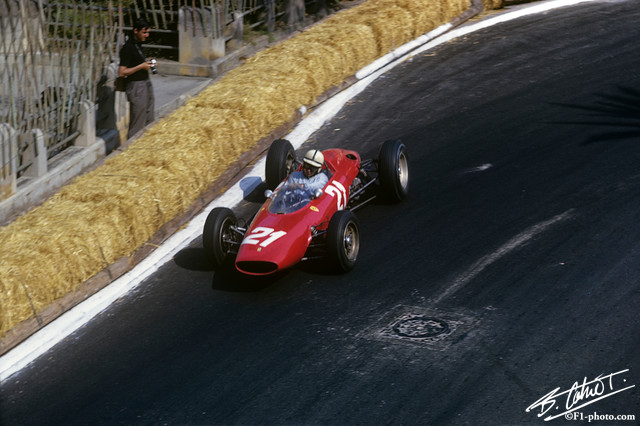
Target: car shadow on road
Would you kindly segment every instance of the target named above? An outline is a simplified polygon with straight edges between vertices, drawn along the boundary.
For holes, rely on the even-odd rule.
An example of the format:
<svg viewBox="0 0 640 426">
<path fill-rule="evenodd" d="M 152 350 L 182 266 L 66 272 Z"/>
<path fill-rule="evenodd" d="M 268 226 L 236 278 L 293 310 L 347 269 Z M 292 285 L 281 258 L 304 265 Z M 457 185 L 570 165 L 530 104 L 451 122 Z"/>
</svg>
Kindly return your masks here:
<svg viewBox="0 0 640 426">
<path fill-rule="evenodd" d="M 236 270 L 234 266 L 231 264 L 215 272 L 212 282 L 212 287 L 214 290 L 230 292 L 259 292 L 271 286 L 279 280 L 283 273 L 276 274 L 268 276 L 260 277 L 245 275 Z"/>
<path fill-rule="evenodd" d="M 206 257 L 203 247 L 189 247 L 179 251 L 174 257 L 173 259 L 176 265 L 183 269 L 194 271 L 214 271 L 213 267 Z"/>
<path fill-rule="evenodd" d="M 260 291 L 271 285 L 280 278 L 283 274 L 277 274 L 267 277 L 256 277 L 245 275 L 237 271 L 232 264 L 226 265 L 218 270 L 216 270 L 206 257 L 203 247 L 189 247 L 180 251 L 175 255 L 173 260 L 177 266 L 183 269 L 191 271 L 209 271 L 213 273 L 213 279 L 212 286 L 213 290 L 239 292 L 253 292 Z"/>
</svg>

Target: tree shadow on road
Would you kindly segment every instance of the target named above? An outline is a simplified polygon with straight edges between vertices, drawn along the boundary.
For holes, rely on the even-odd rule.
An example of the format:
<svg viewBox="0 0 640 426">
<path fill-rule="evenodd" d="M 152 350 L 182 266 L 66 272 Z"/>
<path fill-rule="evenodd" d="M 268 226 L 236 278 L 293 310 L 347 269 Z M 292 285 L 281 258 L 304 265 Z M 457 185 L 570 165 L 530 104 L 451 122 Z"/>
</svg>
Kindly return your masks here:
<svg viewBox="0 0 640 426">
<path fill-rule="evenodd" d="M 598 100 L 590 105 L 556 103 L 552 104 L 582 112 L 580 120 L 555 122 L 561 124 L 599 126 L 605 128 L 612 128 L 612 130 L 600 132 L 587 138 L 581 145 L 587 145 L 592 143 L 608 141 L 636 139 L 640 140 L 640 90 L 630 87 L 617 85 L 614 93 L 594 93 Z"/>
</svg>

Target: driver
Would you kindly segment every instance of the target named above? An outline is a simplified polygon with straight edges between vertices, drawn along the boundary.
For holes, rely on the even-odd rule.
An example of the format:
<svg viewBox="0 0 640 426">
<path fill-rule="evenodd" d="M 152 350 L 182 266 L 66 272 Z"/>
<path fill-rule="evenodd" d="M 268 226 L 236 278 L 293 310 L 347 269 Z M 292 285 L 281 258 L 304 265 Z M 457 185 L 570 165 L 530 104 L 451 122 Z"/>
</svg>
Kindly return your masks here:
<svg viewBox="0 0 640 426">
<path fill-rule="evenodd" d="M 324 161 L 324 155 L 318 149 L 312 149 L 307 152 L 303 160 L 302 170 L 291 173 L 288 183 L 298 186 L 304 189 L 309 193 L 313 195 L 317 189 L 322 189 L 328 183 L 328 177 L 325 173 L 321 172 Z"/>
</svg>

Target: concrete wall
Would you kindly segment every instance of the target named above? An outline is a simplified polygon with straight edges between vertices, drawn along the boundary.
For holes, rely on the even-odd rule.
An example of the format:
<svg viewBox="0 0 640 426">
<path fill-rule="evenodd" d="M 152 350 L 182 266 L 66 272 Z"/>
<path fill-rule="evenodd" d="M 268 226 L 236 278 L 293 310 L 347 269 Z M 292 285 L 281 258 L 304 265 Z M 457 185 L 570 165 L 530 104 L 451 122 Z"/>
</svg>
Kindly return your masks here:
<svg viewBox="0 0 640 426">
<path fill-rule="evenodd" d="M 212 61 L 225 55 L 225 40 L 222 29 L 222 20 L 221 11 L 215 10 L 182 7 L 179 12 L 179 61 L 182 64 L 190 64 L 203 65 L 208 64 Z"/>
<path fill-rule="evenodd" d="M 1 170 L 0 177 L 0 226 L 8 223 L 21 213 L 41 203 L 50 195 L 70 180 L 93 166 L 100 160 L 104 158 L 106 153 L 106 142 L 101 138 L 96 136 L 95 119 L 96 105 L 85 101 L 79 121 L 78 128 L 79 133 L 73 145 L 50 159 L 47 159 L 47 150 L 45 145 L 43 132 L 39 129 L 32 130 L 32 136 L 35 142 L 32 149 L 26 151 L 21 154 L 30 157 L 31 164 L 18 179 L 16 171 L 16 145 L 17 135 L 14 129 L 5 124 L 0 125 L 0 149 L 3 153 L 2 157 L 5 164 L 0 165 Z"/>
</svg>

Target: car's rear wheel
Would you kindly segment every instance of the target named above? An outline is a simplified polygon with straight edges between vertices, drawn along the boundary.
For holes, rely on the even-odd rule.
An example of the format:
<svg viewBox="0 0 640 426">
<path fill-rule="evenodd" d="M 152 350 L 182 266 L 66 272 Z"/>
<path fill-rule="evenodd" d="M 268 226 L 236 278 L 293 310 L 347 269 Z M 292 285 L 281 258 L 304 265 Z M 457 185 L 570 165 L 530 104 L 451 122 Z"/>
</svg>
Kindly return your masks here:
<svg viewBox="0 0 640 426">
<path fill-rule="evenodd" d="M 295 169 L 297 165 L 295 151 L 291 143 L 284 138 L 273 141 L 268 151 L 266 159 L 265 178 L 268 189 L 273 190 Z"/>
<path fill-rule="evenodd" d="M 392 202 L 398 202 L 403 200 L 406 196 L 408 192 L 409 176 L 409 167 L 406 147 L 402 141 L 398 139 L 396 140 L 388 140 L 383 143 L 379 153 L 378 162 L 379 182 L 383 197 Z"/>
<path fill-rule="evenodd" d="M 359 224 L 357 218 L 354 213 L 349 210 L 343 210 L 335 213 L 332 217 L 328 226 L 327 235 L 328 259 L 332 267 L 338 272 L 348 272 L 355 267 L 358 257 L 360 246 L 360 239 Z"/>
<path fill-rule="evenodd" d="M 213 209 L 206 218 L 202 237 L 204 250 L 207 258 L 214 266 L 217 269 L 227 265 L 233 256 L 234 246 L 238 242 L 239 236 L 232 228 L 236 223 L 236 217 L 232 210 L 224 207 L 219 207 Z"/>
</svg>

